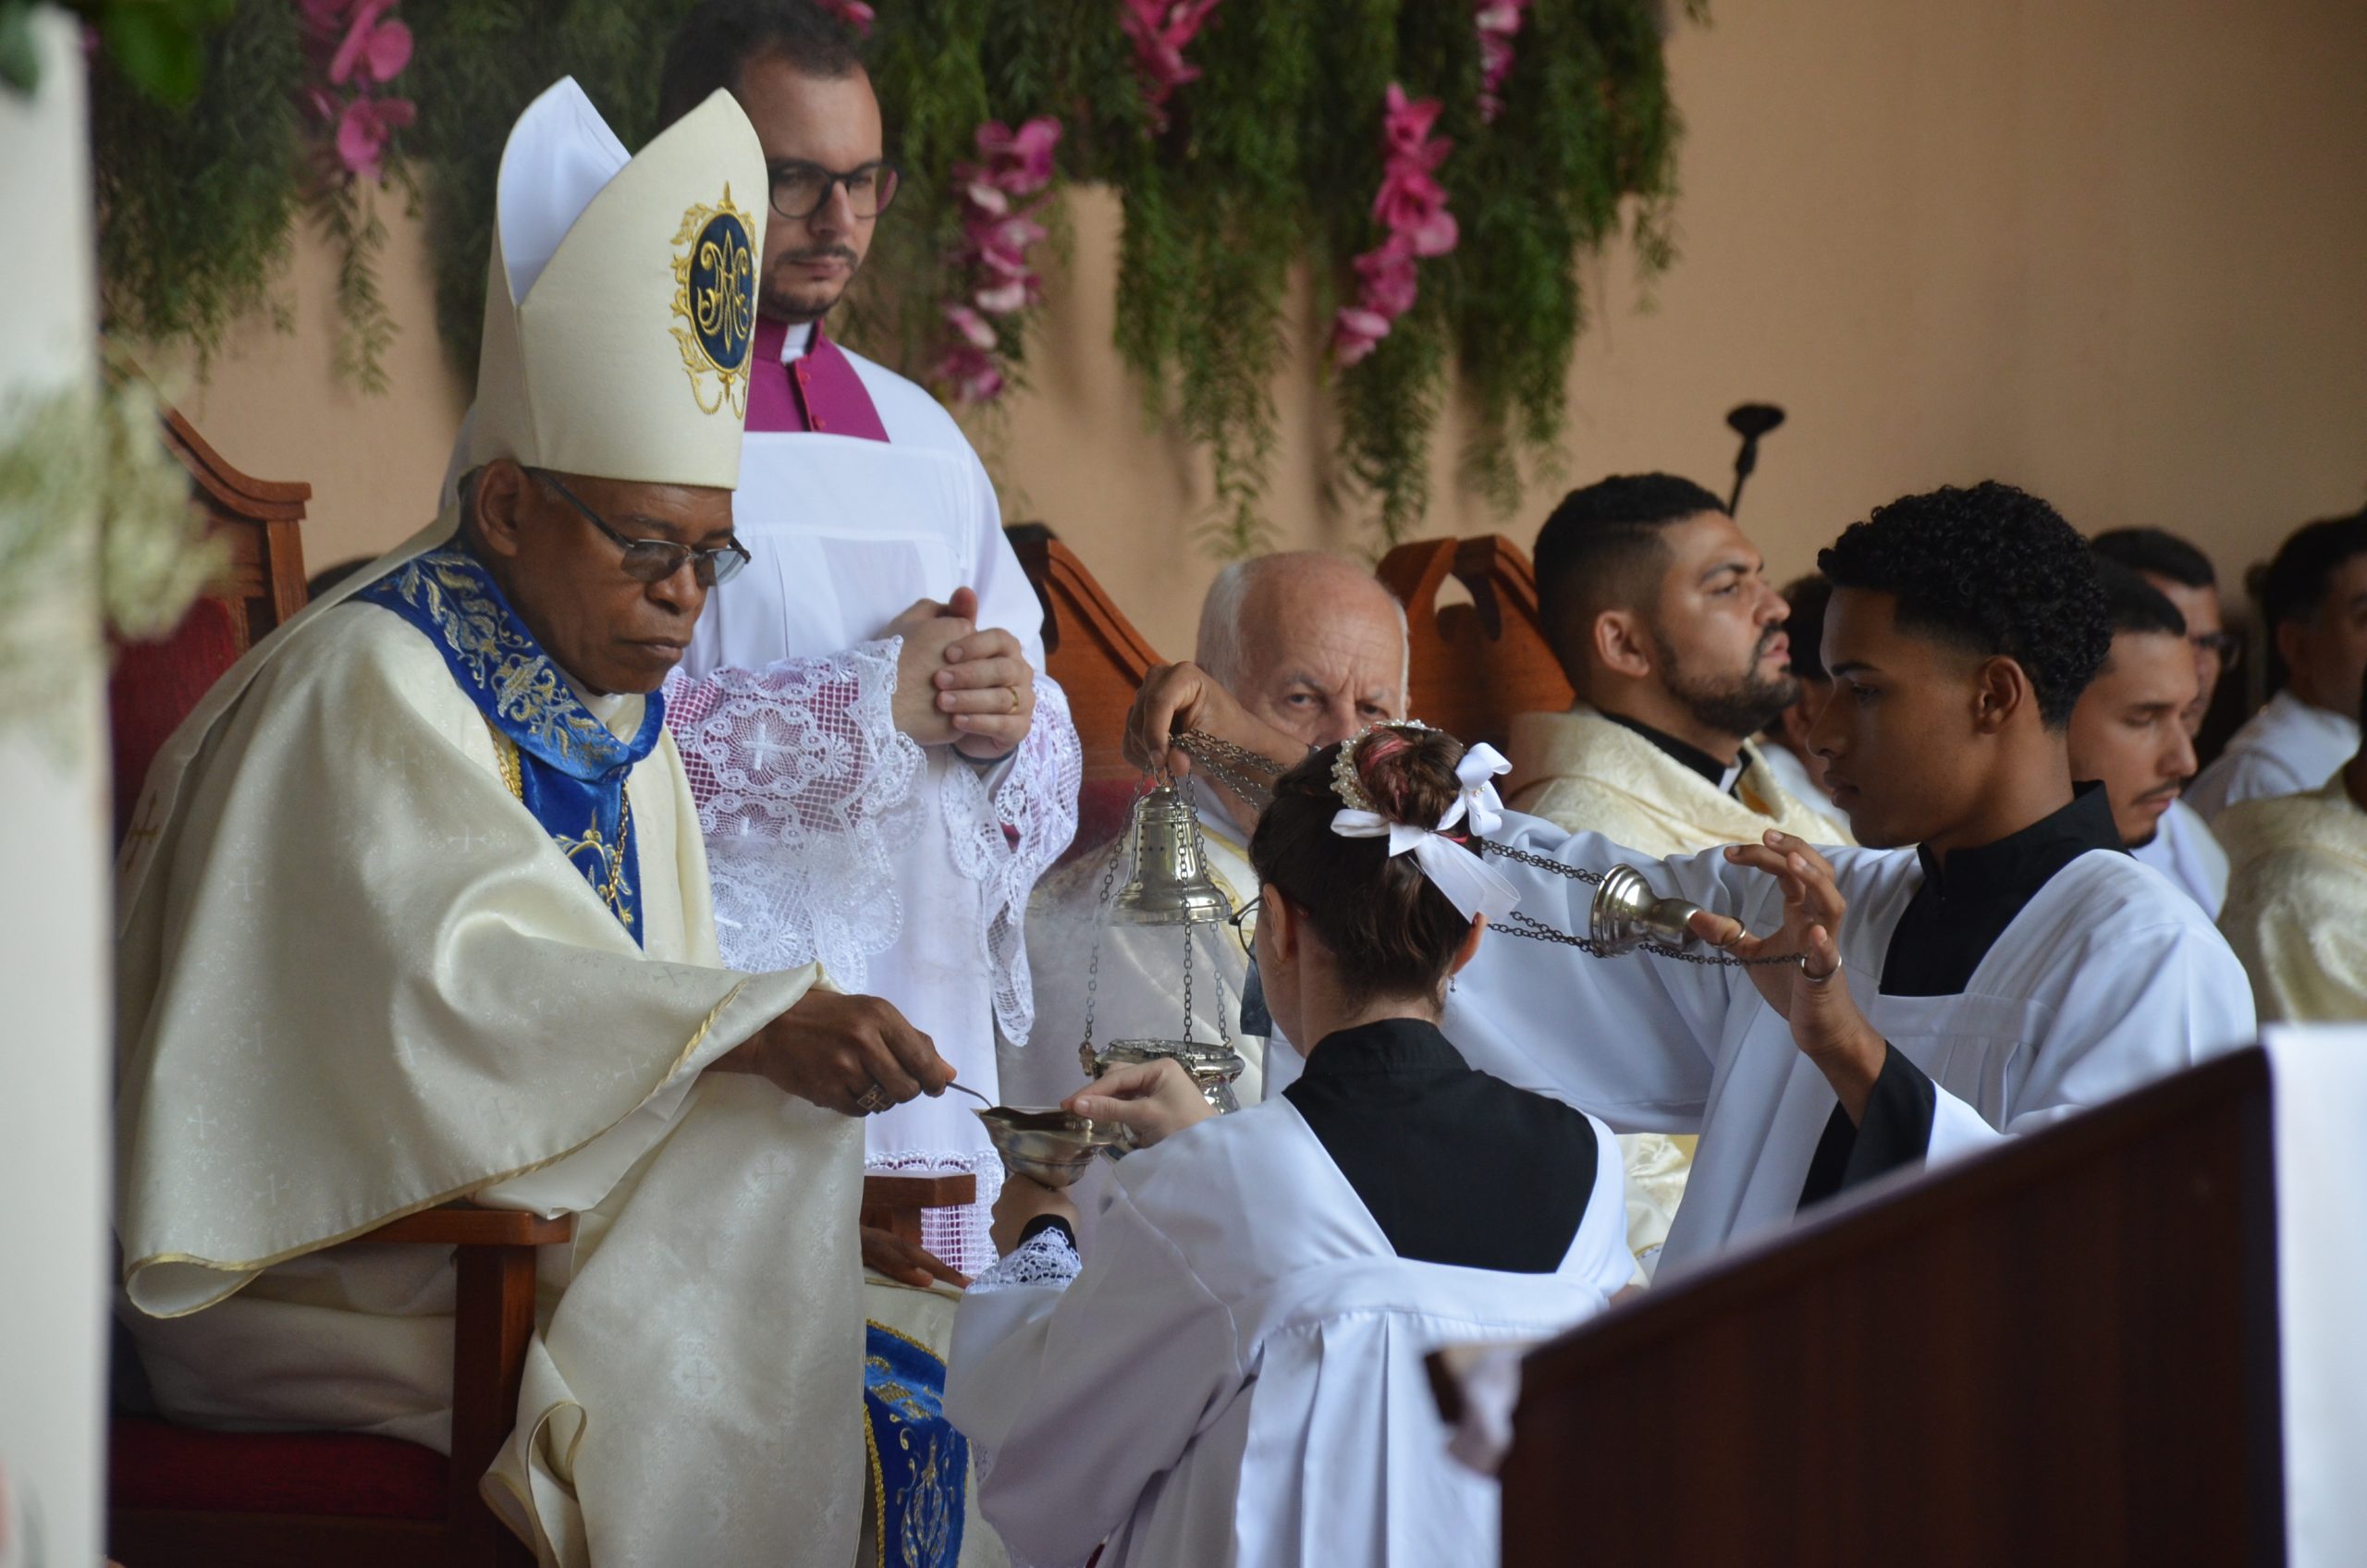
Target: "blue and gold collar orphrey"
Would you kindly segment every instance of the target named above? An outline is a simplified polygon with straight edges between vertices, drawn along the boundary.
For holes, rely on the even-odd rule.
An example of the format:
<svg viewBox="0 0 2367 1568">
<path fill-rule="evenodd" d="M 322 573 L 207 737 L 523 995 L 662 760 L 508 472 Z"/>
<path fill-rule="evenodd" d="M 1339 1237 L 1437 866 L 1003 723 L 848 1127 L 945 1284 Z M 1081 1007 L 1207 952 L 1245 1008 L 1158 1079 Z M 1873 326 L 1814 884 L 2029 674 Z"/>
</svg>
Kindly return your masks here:
<svg viewBox="0 0 2367 1568">
<path fill-rule="evenodd" d="M 473 699 L 493 731 L 507 783 L 636 942 L 643 937 L 637 868 L 624 784 L 629 771 L 653 750 L 663 729 L 663 694 L 648 695 L 643 723 L 631 741 L 621 740 L 582 702 L 509 605 L 484 568 L 467 548 L 455 543 L 414 557 L 355 595 L 399 614 L 435 643 L 458 685 Z"/>
</svg>

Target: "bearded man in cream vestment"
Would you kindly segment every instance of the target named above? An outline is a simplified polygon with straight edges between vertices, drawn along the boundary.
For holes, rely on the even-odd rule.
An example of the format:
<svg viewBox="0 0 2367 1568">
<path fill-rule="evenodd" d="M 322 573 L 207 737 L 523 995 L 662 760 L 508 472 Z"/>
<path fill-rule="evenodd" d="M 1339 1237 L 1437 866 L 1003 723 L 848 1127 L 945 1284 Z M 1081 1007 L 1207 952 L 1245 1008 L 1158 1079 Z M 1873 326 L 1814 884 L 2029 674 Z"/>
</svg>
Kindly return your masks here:
<svg viewBox="0 0 2367 1568">
<path fill-rule="evenodd" d="M 857 1244 L 862 1111 L 943 1086 L 951 1072 L 886 1004 L 831 992 L 816 968 L 743 974 L 719 965 L 696 815 L 656 694 L 715 583 L 740 565 L 730 522 L 767 172 L 754 132 L 720 92 L 630 161 L 571 80 L 531 105 L 505 150 L 471 470 L 462 506 L 255 649 L 209 694 L 153 768 L 122 873 L 119 1226 L 129 1321 L 166 1413 L 215 1427 L 353 1428 L 449 1446 L 450 1260 L 430 1248 L 337 1245 L 400 1215 L 455 1199 L 580 1217 L 573 1244 L 542 1249 L 539 1303 L 514 1434 L 483 1488 L 545 1563 L 745 1564 L 850 1561 L 864 1494 Z"/>
</svg>

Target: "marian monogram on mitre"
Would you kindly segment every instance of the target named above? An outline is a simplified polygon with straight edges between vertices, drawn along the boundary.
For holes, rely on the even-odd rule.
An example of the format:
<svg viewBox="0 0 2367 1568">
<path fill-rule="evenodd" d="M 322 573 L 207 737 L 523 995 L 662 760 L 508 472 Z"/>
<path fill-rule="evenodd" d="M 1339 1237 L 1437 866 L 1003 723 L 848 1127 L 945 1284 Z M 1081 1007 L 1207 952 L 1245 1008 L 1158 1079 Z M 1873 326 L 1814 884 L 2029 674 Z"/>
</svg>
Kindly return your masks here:
<svg viewBox="0 0 2367 1568">
<path fill-rule="evenodd" d="M 748 214 L 733 205 L 728 182 L 717 205 L 688 208 L 673 242 L 680 248 L 673 267 L 677 286 L 672 312 L 684 324 L 672 328 L 700 410 L 712 414 L 729 406 L 735 417 L 745 417 L 756 294 L 754 229 Z"/>
</svg>

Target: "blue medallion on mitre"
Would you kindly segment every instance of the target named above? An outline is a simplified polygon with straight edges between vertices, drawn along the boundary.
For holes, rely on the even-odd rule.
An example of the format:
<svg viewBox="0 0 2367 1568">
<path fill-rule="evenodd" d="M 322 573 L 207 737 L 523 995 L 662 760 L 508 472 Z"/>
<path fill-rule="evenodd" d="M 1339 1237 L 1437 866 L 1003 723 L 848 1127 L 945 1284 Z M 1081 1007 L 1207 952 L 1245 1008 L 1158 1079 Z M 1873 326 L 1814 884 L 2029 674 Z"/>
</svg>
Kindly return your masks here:
<svg viewBox="0 0 2367 1568">
<path fill-rule="evenodd" d="M 620 739 L 584 704 L 509 604 L 480 560 L 458 543 L 412 557 L 353 596 L 389 609 L 425 634 L 439 649 L 455 680 L 477 705 L 502 748 L 505 782 L 637 944 L 643 937 L 635 848 L 625 786 L 630 770 L 651 753 L 663 731 L 663 694 L 649 693 L 641 728 L 630 741 Z"/>
<path fill-rule="evenodd" d="M 942 1406 L 946 1368 L 941 1359 L 917 1341 L 877 1322 L 868 1322 L 865 1366 L 865 1438 L 872 1470 L 878 1562 L 884 1568 L 953 1568 L 962 1550 L 969 1465 L 968 1439 L 945 1418 Z"/>
<path fill-rule="evenodd" d="M 688 286 L 694 333 L 702 351 L 716 368 L 728 373 L 742 370 L 750 351 L 756 310 L 756 259 L 750 227 L 737 212 L 724 211 L 714 214 L 699 230 L 691 250 Z"/>
</svg>

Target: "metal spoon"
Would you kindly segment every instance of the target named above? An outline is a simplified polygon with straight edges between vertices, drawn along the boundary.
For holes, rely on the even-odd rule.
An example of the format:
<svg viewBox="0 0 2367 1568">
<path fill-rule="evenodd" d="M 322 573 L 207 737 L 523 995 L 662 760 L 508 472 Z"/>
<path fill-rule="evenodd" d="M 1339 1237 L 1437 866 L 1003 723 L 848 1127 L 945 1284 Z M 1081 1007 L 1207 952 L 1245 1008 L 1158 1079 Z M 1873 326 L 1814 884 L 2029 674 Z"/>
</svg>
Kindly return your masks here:
<svg viewBox="0 0 2367 1568">
<path fill-rule="evenodd" d="M 995 1103 L 981 1093 L 957 1081 L 950 1082 L 947 1086 L 970 1096 L 991 1109 Z"/>
</svg>

